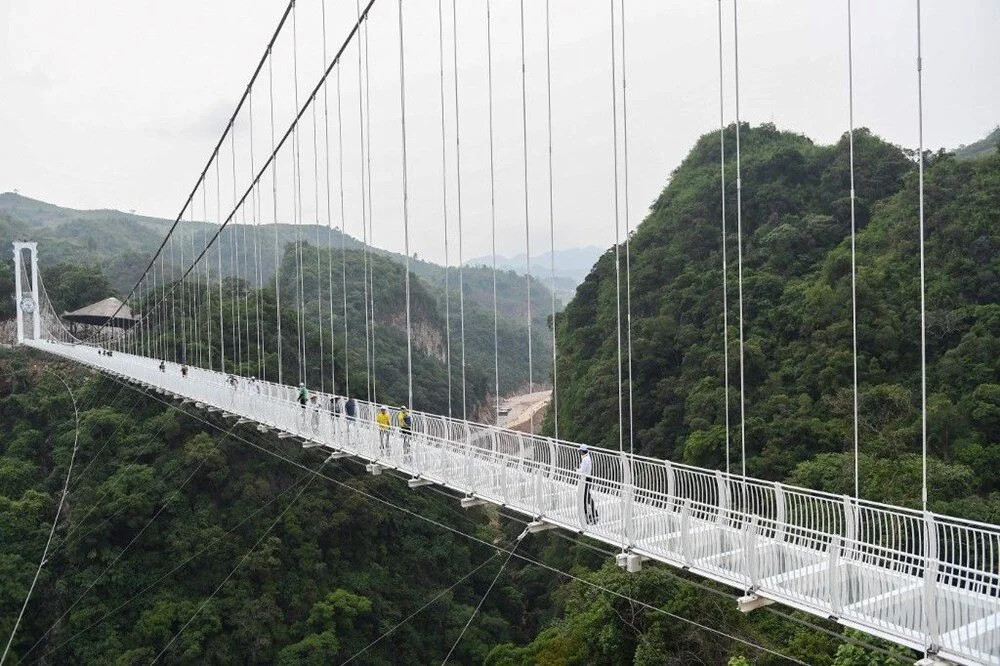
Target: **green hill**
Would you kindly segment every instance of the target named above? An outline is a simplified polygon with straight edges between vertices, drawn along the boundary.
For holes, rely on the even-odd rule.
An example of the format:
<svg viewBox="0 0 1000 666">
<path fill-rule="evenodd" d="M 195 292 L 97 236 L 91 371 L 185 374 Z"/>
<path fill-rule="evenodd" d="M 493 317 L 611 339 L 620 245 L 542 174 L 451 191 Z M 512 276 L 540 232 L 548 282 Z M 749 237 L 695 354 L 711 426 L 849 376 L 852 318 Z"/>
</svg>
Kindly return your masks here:
<svg viewBox="0 0 1000 666">
<path fill-rule="evenodd" d="M 1000 147 L 1000 125 L 988 135 L 982 139 L 967 145 L 961 146 L 953 152 L 957 159 L 976 159 L 988 156 L 997 152 Z"/>
<path fill-rule="evenodd" d="M 851 337 L 849 172 L 846 136 L 833 146 L 818 146 L 805 137 L 764 126 L 743 128 L 743 217 L 746 360 L 747 473 L 837 492 L 852 492 Z M 926 173 L 929 436 L 931 497 L 934 508 L 978 518 L 1000 518 L 1000 362 L 1000 154 L 966 162 L 944 153 L 930 157 Z M 641 453 L 718 468 L 724 466 L 726 444 L 723 357 L 718 133 L 702 137 L 657 199 L 632 242 L 635 443 Z M 863 130 L 856 134 L 858 249 L 858 329 L 863 496 L 912 506 L 919 501 L 919 337 L 916 173 L 910 156 Z M 611 250 L 602 257 L 566 309 L 558 330 L 561 432 L 572 439 L 618 447 L 615 366 L 614 260 Z M 728 210 L 731 459 L 738 468 L 740 456 L 734 162 L 727 162 Z M 727 155 L 735 155 L 733 126 L 726 131 Z"/>
</svg>

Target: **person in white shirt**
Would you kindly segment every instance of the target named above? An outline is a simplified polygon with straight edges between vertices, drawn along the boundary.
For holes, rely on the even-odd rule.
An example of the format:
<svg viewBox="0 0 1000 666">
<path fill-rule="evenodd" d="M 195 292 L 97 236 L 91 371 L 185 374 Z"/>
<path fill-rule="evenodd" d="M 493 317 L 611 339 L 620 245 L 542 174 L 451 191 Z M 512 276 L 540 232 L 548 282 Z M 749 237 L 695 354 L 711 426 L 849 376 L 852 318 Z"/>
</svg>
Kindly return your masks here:
<svg viewBox="0 0 1000 666">
<path fill-rule="evenodd" d="M 587 524 L 596 524 L 598 520 L 598 515 L 595 503 L 592 494 L 592 467 L 593 465 L 588 446 L 584 444 L 579 447 L 582 455 L 578 472 L 580 479 L 584 486 L 584 492 L 583 499 L 585 516 Z"/>
</svg>

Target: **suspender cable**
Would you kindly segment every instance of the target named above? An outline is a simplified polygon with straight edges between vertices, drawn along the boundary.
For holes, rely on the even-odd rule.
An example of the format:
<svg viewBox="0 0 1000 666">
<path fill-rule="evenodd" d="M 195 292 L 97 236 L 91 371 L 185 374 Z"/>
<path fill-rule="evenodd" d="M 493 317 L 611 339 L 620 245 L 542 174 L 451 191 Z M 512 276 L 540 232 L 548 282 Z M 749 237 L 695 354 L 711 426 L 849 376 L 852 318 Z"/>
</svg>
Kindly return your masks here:
<svg viewBox="0 0 1000 666">
<path fill-rule="evenodd" d="M 202 254 L 204 258 L 205 283 L 206 299 L 206 339 L 208 364 L 210 370 L 214 370 L 212 322 L 214 317 L 212 307 L 211 268 L 210 257 L 205 255 L 208 251 L 209 242 L 206 228 L 203 234 L 203 247 Z M 209 215 L 207 200 L 207 182 L 202 191 L 204 218 L 208 225 Z"/>
<path fill-rule="evenodd" d="M 254 270 L 255 316 L 257 347 L 257 376 L 264 377 L 264 366 L 265 344 L 263 334 L 261 315 L 261 301 L 263 286 L 263 271 L 261 265 L 262 253 L 259 240 L 260 222 L 260 189 L 255 185 L 254 190 L 253 232 Z M 251 94 L 249 106 L 249 117 L 250 139 L 249 143 L 250 155 L 251 174 L 256 173 L 254 141 L 253 100 Z"/>
<path fill-rule="evenodd" d="M 364 25 L 364 55 L 365 75 L 364 79 L 365 109 L 366 122 L 365 126 L 366 160 L 365 168 L 367 175 L 367 200 L 369 215 L 369 230 L 372 241 L 371 246 L 366 246 L 366 250 L 371 252 L 371 247 L 374 247 L 374 220 L 372 200 L 371 147 L 371 120 L 370 116 L 371 106 L 370 98 L 369 39 L 367 20 Z M 368 278 L 369 282 L 368 286 L 370 298 L 371 327 L 372 345 L 372 371 L 371 375 L 372 389 L 372 401 L 377 401 L 376 366 L 376 325 L 374 279 L 374 262 L 371 258 L 368 263 L 369 269 Z"/>
<path fill-rule="evenodd" d="M 269 73 L 269 107 L 272 162 L 271 166 L 272 182 L 272 216 L 274 227 L 274 265 L 275 301 L 276 337 L 277 375 L 279 385 L 283 383 L 283 363 L 282 358 L 284 349 L 282 337 L 281 318 L 281 298 L 280 279 L 282 258 L 279 254 L 279 241 L 277 195 L 277 153 L 275 143 L 274 104 L 273 71 L 272 58 L 268 60 Z"/>
<path fill-rule="evenodd" d="M 408 210 L 407 153 L 405 87 L 404 44 L 402 0 L 398 0 L 400 92 L 401 126 L 402 161 L 403 226 L 404 230 L 405 272 L 406 325 L 407 333 L 407 354 L 408 408 L 413 409 L 412 349 L 411 328 L 409 229 Z"/>
<path fill-rule="evenodd" d="M 372 344 L 369 315 L 368 248 L 368 225 L 366 199 L 365 144 L 364 140 L 365 128 L 362 59 L 362 38 L 359 34 L 358 47 L 358 78 L 360 173 L 362 225 L 363 286 L 365 329 L 366 381 L 367 398 L 370 403 L 373 399 L 372 390 L 373 375 L 371 350 Z M 361 13 L 360 0 L 356 0 L 356 5 L 359 25 L 361 21 Z"/>
<path fill-rule="evenodd" d="M 327 225 L 327 262 L 329 322 L 331 371 L 331 393 L 336 394 L 335 342 L 334 327 L 333 292 L 333 252 L 332 241 L 333 231 L 330 186 L 330 155 L 328 85 L 324 81 L 323 88 L 324 141 L 325 153 L 325 182 Z M 321 2 L 322 18 L 323 62 L 324 66 L 327 59 L 326 1 L 326 0 Z M 339 81 L 340 70 L 339 65 L 337 74 Z"/>
<path fill-rule="evenodd" d="M 446 354 L 446 366 L 448 390 L 448 415 L 450 419 L 453 415 L 452 394 L 450 295 L 450 273 L 449 250 L 448 217 L 448 200 L 446 146 L 444 69 L 443 4 L 442 0 L 438 0 L 439 54 L 439 79 L 441 135 L 442 193 L 442 217 L 444 229 L 445 312 Z M 489 12 L 489 0 L 487 0 L 487 12 Z"/>
<path fill-rule="evenodd" d="M 295 238 L 296 284 L 297 306 L 296 310 L 297 322 L 299 383 L 307 383 L 306 366 L 306 351 L 304 309 L 305 302 L 303 273 L 302 268 L 302 232 L 301 159 L 300 132 L 297 124 L 293 131 L 293 161 L 294 212 L 296 233 Z M 293 47 L 293 80 L 295 107 L 299 108 L 297 53 L 297 10 L 293 6 L 292 23 Z"/>
<path fill-rule="evenodd" d="M 337 120 L 338 142 L 338 170 L 341 225 L 341 254 L 342 264 L 341 268 L 343 307 L 344 341 L 344 368 L 345 396 L 350 396 L 348 344 L 348 316 L 346 270 L 346 223 L 343 172 L 343 144 L 341 90 L 341 69 L 338 64 L 337 77 Z"/>
<path fill-rule="evenodd" d="M 921 355 L 921 431 L 922 453 L 922 487 L 921 492 L 922 510 L 926 513 L 928 509 L 927 424 L 927 387 L 926 364 L 926 318 L 925 257 L 925 220 L 924 197 L 924 165 L 922 71 L 921 1 L 917 0 L 917 64 L 918 108 L 918 136 L 919 140 L 918 163 L 919 206 L 920 311 L 921 331 L 920 337 Z"/>
<path fill-rule="evenodd" d="M 620 452 L 624 447 L 624 391 L 622 367 L 623 358 L 621 332 L 622 327 L 621 304 L 621 281 L 619 200 L 618 127 L 617 96 L 617 79 L 614 0 L 610 0 L 611 16 L 610 30 L 611 38 L 611 78 L 613 134 L 613 189 L 615 245 L 616 330 L 618 409 L 618 436 Z"/>
<path fill-rule="evenodd" d="M 744 355 L 744 320 L 743 297 L 742 244 L 742 209 L 741 194 L 742 190 L 741 175 L 739 87 L 738 15 L 737 10 L 737 0 L 734 0 L 734 65 L 736 141 L 736 177 L 737 211 L 738 269 L 739 328 L 740 388 L 740 431 L 741 453 L 741 474 L 745 482 L 746 472 L 745 390 Z"/>
<path fill-rule="evenodd" d="M 239 302 L 239 289 L 238 234 L 234 228 L 230 228 L 230 261 L 232 277 L 232 297 L 231 309 L 232 315 L 231 326 L 233 334 L 234 373 L 238 375 L 241 371 L 242 357 L 242 350 Z M 238 207 L 241 212 L 245 209 L 238 203 L 239 199 L 237 188 L 237 176 L 235 130 L 231 135 L 232 169 L 234 212 Z"/>
<path fill-rule="evenodd" d="M 323 321 L 323 304 L 321 284 L 321 245 L 319 201 L 319 174 L 317 136 L 318 132 L 317 125 L 317 116 L 316 105 L 313 103 L 312 110 L 313 131 L 314 183 L 314 199 L 316 255 L 316 264 L 317 268 L 316 277 L 317 308 L 318 320 L 319 348 L 320 390 L 325 394 L 325 374 L 323 369 L 325 361 Z"/>
<path fill-rule="evenodd" d="M 631 298 L 630 241 L 629 172 L 628 141 L 627 70 L 627 62 L 625 18 L 625 0 L 621 0 L 621 18 L 622 80 L 622 96 L 623 193 L 625 228 L 625 262 L 626 330 L 628 415 L 630 454 L 634 454 L 634 421 L 633 398 L 632 341 Z M 630 457 L 630 466 L 634 461 Z"/>
<path fill-rule="evenodd" d="M 524 208 L 526 251 L 527 334 L 528 352 L 528 375 L 529 393 L 533 393 L 532 325 L 531 304 L 531 263 L 529 205 L 528 178 L 526 87 L 524 0 L 520 0 L 520 25 L 522 126 L 523 142 L 522 146 L 523 156 Z M 529 433 L 534 434 L 534 415 L 529 416 Z"/>
<path fill-rule="evenodd" d="M 718 0 L 719 94 L 719 108 L 720 134 L 719 138 L 720 172 L 720 196 L 722 263 L 722 306 L 724 361 L 724 378 L 725 464 L 726 473 L 730 474 L 730 400 L 728 318 L 728 283 L 727 276 L 728 270 L 727 247 L 726 208 L 725 151 L 724 78 L 722 0 Z"/>
<path fill-rule="evenodd" d="M 489 131 L 490 185 L 491 241 L 492 271 L 493 321 L 494 337 L 495 405 L 495 418 L 498 425 L 500 416 L 499 361 L 498 326 L 497 282 L 496 275 L 497 264 L 496 255 L 496 226 L 495 181 L 494 135 L 493 100 L 492 45 L 491 2 L 487 0 L 486 5 L 487 45 L 488 99 Z"/>
<path fill-rule="evenodd" d="M 221 182 L 219 170 L 219 162 L 217 159 L 215 164 L 216 178 L 216 218 L 220 225 L 219 234 L 216 245 L 217 253 L 218 281 L 219 317 L 220 353 L 221 372 L 226 373 L 226 365 L 224 331 L 223 304 L 223 296 L 222 283 L 223 279 L 222 262 L 222 238 L 221 234 L 223 230 L 221 223 Z"/>
<path fill-rule="evenodd" d="M 856 201 L 854 157 L 853 57 L 852 10 L 851 0 L 847 0 L 848 63 L 849 133 L 850 191 L 851 233 L 851 293 L 852 315 L 853 399 L 854 492 L 855 499 L 859 498 L 859 420 L 857 307 L 856 248 L 856 217 L 855 213 Z"/>
<path fill-rule="evenodd" d="M 453 47 L 455 122 L 456 139 L 455 143 L 456 151 L 456 183 L 457 205 L 459 293 L 461 358 L 462 420 L 468 420 L 467 407 L 465 327 L 464 316 L 464 284 L 463 227 L 461 171 L 460 129 L 458 65 L 457 50 L 458 33 L 457 28 L 457 0 L 453 0 Z"/>
<path fill-rule="evenodd" d="M 170 302 L 171 320 L 171 348 L 172 358 L 177 362 L 177 352 L 176 303 L 176 299 L 173 295 Z M 172 286 L 177 284 L 174 251 L 174 235 L 170 236 L 170 274 Z"/>
<path fill-rule="evenodd" d="M 546 58 L 547 114 L 549 209 L 551 295 L 551 333 L 552 355 L 552 397 L 554 432 L 555 439 L 559 440 L 558 384 L 557 367 L 555 273 L 554 210 L 554 204 L 552 122 L 552 94 L 550 28 L 550 2 L 546 0 L 545 6 Z M 494 268 L 494 307 L 496 303 L 495 296 L 495 265 Z"/>
</svg>

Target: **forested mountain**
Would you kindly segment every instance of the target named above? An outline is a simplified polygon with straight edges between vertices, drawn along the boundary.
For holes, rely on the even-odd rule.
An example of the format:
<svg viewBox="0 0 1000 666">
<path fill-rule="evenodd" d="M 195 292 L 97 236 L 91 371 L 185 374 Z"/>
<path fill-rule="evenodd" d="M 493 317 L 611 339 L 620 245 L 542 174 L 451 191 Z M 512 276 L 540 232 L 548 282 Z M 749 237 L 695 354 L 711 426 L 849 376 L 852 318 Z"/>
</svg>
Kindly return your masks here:
<svg viewBox="0 0 1000 666">
<path fill-rule="evenodd" d="M 834 146 L 818 146 L 805 137 L 764 125 L 742 130 L 742 197 L 747 473 L 792 482 L 838 493 L 853 491 L 853 471 L 849 159 L 846 136 Z M 996 521 L 1000 516 L 1000 266 L 1000 153 L 968 162 L 943 152 L 926 155 L 926 224 L 930 494 L 936 510 Z M 722 273 L 719 135 L 703 136 L 660 194 L 631 243 L 635 443 L 643 453 L 716 468 L 724 466 L 726 448 L 722 311 Z M 914 157 L 862 130 L 855 135 L 856 167 L 861 486 L 864 497 L 909 505 L 918 503 L 920 487 L 918 213 L 917 178 Z M 573 439 L 617 447 L 614 256 L 611 250 L 602 257 L 558 322 L 561 432 Z M 730 378 L 730 459 L 739 464 L 738 284 L 735 229 L 735 127 L 726 130 Z"/>
<path fill-rule="evenodd" d="M 33 240 L 39 243 L 40 263 L 43 268 L 57 265 L 100 266 L 118 292 L 127 292 L 143 273 L 154 251 L 158 248 L 172 221 L 113 210 L 83 211 L 61 207 L 8 192 L 0 194 L 0 245 L 5 247 L 15 240 Z M 226 276 L 237 276 L 253 284 L 272 284 L 277 261 L 284 256 L 284 248 L 290 243 L 306 243 L 334 250 L 363 250 L 362 241 L 335 228 L 306 224 L 245 224 L 238 219 L 220 234 L 219 244 L 223 249 L 222 273 Z M 219 227 L 214 224 L 184 220 L 178 224 L 173 241 L 165 250 L 167 258 L 178 267 L 189 264 L 193 255 L 200 253 Z M 499 266 L 497 276 L 498 311 L 504 316 L 523 317 L 526 312 L 526 277 L 516 272 L 517 267 Z M 461 268 L 468 300 L 492 311 L 492 268 L 480 265 Z M 551 308 L 547 279 L 536 276 L 532 281 L 532 307 L 536 324 L 544 325 Z M 444 267 L 412 256 L 409 264 L 414 274 L 443 290 L 446 281 Z M 450 295 L 457 305 L 460 280 L 458 267 L 452 266 L 449 271 Z M 369 245 L 369 251 L 401 264 L 406 260 L 403 255 Z"/>
</svg>

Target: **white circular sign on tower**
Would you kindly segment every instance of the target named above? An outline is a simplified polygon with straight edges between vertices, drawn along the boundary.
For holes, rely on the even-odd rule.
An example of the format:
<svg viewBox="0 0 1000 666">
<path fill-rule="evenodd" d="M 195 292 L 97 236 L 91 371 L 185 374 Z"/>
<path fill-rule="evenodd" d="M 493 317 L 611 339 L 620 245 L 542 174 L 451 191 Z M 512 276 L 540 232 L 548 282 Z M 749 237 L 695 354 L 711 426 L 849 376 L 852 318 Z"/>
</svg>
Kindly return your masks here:
<svg viewBox="0 0 1000 666">
<path fill-rule="evenodd" d="M 30 314 L 34 313 L 35 309 L 35 302 L 32 297 L 26 296 L 21 299 L 20 306 L 23 312 Z"/>
</svg>

